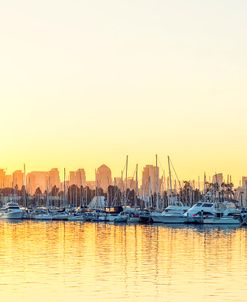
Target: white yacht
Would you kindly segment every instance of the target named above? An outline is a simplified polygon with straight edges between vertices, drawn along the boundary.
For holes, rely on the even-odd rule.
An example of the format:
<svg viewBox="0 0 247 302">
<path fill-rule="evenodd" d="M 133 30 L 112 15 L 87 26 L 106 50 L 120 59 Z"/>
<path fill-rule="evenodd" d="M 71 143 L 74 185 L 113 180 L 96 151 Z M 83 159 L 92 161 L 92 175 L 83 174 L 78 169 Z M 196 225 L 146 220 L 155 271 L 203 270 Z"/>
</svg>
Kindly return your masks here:
<svg viewBox="0 0 247 302">
<path fill-rule="evenodd" d="M 53 217 L 47 208 L 43 207 L 39 208 L 37 208 L 30 214 L 31 219 L 38 220 L 52 220 Z"/>
<path fill-rule="evenodd" d="M 136 208 L 127 207 L 124 209 L 124 213 L 127 215 L 128 219 L 127 218 L 128 223 L 139 223 L 140 221 L 140 210 Z"/>
<path fill-rule="evenodd" d="M 0 219 L 22 219 L 23 217 L 23 212 L 20 208 L 17 202 L 13 201 L 11 201 L 7 203 L 0 209 Z"/>
<path fill-rule="evenodd" d="M 240 224 L 240 210 L 236 208 L 236 206 L 233 202 L 229 201 L 219 202 L 203 201 L 197 203 L 190 208 L 184 215 L 187 223 L 191 223 L 214 224 Z"/>
<path fill-rule="evenodd" d="M 69 221 L 85 221 L 85 218 L 83 214 L 81 213 L 76 213 L 69 215 L 67 219 Z"/>
<path fill-rule="evenodd" d="M 184 213 L 190 208 L 182 203 L 183 202 L 177 201 L 175 203 L 171 204 L 162 212 L 152 212 L 151 214 L 151 218 L 152 222 L 157 223 L 164 223 L 169 224 L 176 223 L 174 224 L 180 223 L 184 223 L 186 218 L 184 217 Z"/>
<path fill-rule="evenodd" d="M 127 223 L 128 217 L 128 215 L 124 212 L 119 213 L 117 216 L 116 215 L 113 221 L 115 223 Z"/>
<path fill-rule="evenodd" d="M 57 209 L 59 210 L 54 210 L 50 211 L 50 212 L 52 216 L 52 220 L 68 220 L 69 214 L 63 209 L 61 210 Z"/>
</svg>

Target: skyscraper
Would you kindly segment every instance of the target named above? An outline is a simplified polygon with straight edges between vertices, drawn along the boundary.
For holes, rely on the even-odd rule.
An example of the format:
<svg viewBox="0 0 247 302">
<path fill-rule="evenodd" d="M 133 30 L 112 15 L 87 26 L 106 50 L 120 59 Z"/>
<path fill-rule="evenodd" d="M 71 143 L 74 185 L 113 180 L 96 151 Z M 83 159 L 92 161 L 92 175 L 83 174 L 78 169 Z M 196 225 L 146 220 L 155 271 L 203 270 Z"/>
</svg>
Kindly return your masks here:
<svg viewBox="0 0 247 302">
<path fill-rule="evenodd" d="M 147 165 L 143 168 L 142 175 L 142 185 L 141 189 L 142 191 L 145 195 L 148 194 L 149 190 L 153 193 L 157 191 L 157 189 L 160 190 L 159 172 L 159 168 L 158 166 L 156 171 L 156 166 L 151 165 Z"/>
<path fill-rule="evenodd" d="M 48 173 L 49 183 L 49 188 L 52 189 L 55 185 L 58 188 L 60 188 L 60 179 L 59 170 L 56 168 L 51 169 Z"/>
<path fill-rule="evenodd" d="M 34 194 L 37 188 L 40 188 L 43 194 L 48 188 L 48 172 L 40 171 L 34 171 L 27 174 L 27 189 L 29 193 Z"/>
<path fill-rule="evenodd" d="M 83 169 L 79 169 L 75 171 L 70 171 L 69 178 L 70 179 L 69 182 L 70 185 L 74 185 L 73 184 L 78 186 L 78 187 L 82 186 L 85 187 L 86 185 L 86 177 L 85 170 Z"/>
<path fill-rule="evenodd" d="M 214 183 L 218 183 L 220 187 L 221 185 L 222 184 L 224 180 L 223 179 L 223 173 L 218 173 L 214 175 L 213 174 L 212 181 Z"/>
<path fill-rule="evenodd" d="M 15 171 L 14 171 L 12 176 L 13 182 L 13 187 L 16 187 L 17 185 L 18 189 L 21 189 L 24 183 L 24 174 L 21 170 L 17 170 Z"/>
<path fill-rule="evenodd" d="M 6 185 L 4 183 L 5 175 L 5 171 L 2 169 L 0 169 L 0 188 L 2 188 Z"/>
<path fill-rule="evenodd" d="M 112 184 L 112 177 L 110 168 L 103 164 L 97 169 L 96 174 L 96 186 L 99 188 L 101 188 L 105 191 L 103 192 L 107 192 L 108 186 Z"/>
</svg>

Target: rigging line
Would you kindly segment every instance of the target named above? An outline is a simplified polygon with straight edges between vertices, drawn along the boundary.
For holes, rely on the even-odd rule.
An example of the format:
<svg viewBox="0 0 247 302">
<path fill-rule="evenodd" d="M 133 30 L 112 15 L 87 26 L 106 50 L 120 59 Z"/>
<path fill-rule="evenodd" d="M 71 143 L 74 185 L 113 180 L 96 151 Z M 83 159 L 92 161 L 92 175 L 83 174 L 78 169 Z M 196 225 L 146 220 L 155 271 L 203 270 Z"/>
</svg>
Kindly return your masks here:
<svg viewBox="0 0 247 302">
<path fill-rule="evenodd" d="M 182 188 L 181 185 L 181 183 L 179 179 L 175 169 L 171 160 L 170 158 L 170 162 L 176 177 L 179 184 L 180 190 Z"/>
<path fill-rule="evenodd" d="M 166 178 L 165 177 L 165 170 L 162 165 L 161 161 L 160 161 L 158 157 L 158 161 L 161 168 L 162 173 L 162 177 Z"/>
<path fill-rule="evenodd" d="M 162 165 L 161 161 L 160 161 L 158 157 L 158 162 L 160 166 L 162 172 L 162 176 L 165 176 L 165 170 Z"/>
<path fill-rule="evenodd" d="M 136 172 L 136 168 L 135 168 L 132 179 L 131 180 L 130 185 L 134 184 L 133 183 L 134 177 Z M 127 201 L 128 200 L 128 196 L 129 196 L 131 190 L 129 190 L 126 196 Z M 126 190 L 127 192 L 127 187 Z M 129 187 L 129 189 L 130 189 L 130 188 Z"/>
</svg>

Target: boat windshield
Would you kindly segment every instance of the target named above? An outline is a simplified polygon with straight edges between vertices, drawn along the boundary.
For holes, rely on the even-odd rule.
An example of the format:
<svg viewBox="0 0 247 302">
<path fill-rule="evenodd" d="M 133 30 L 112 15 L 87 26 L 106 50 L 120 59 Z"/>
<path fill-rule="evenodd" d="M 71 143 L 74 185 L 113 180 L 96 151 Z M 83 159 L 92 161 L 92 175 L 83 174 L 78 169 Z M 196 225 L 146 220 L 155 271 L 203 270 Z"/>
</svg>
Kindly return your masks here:
<svg viewBox="0 0 247 302">
<path fill-rule="evenodd" d="M 204 202 L 203 207 L 212 207 L 214 205 L 211 203 L 205 203 Z"/>
</svg>

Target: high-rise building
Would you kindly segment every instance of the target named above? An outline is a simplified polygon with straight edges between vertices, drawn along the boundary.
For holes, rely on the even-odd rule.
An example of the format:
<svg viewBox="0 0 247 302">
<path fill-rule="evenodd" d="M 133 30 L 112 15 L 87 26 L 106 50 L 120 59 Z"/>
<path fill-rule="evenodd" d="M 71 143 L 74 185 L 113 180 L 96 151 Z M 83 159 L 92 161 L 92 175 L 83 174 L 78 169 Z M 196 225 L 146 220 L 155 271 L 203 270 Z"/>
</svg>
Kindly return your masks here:
<svg viewBox="0 0 247 302">
<path fill-rule="evenodd" d="M 214 183 L 218 183 L 220 187 L 223 182 L 224 182 L 223 177 L 223 173 L 218 173 L 214 175 L 213 174 L 212 181 Z"/>
<path fill-rule="evenodd" d="M 247 177 L 245 176 L 243 176 L 242 179 L 242 187 L 247 187 Z"/>
<path fill-rule="evenodd" d="M 127 182 L 127 188 L 131 190 L 136 190 L 136 180 L 132 177 L 128 177 Z"/>
<path fill-rule="evenodd" d="M 40 189 L 42 192 L 43 193 L 47 190 L 49 185 L 48 180 L 48 172 L 40 171 L 34 171 L 27 174 L 27 189 L 30 194 L 34 194 L 37 188 L 41 188 Z"/>
<path fill-rule="evenodd" d="M 5 175 L 4 180 L 4 187 L 7 188 L 12 188 L 13 184 L 13 180 L 12 175 Z"/>
<path fill-rule="evenodd" d="M 114 177 L 114 184 L 113 185 L 118 187 L 120 190 L 121 191 L 123 192 L 124 190 L 124 182 L 122 178 L 120 177 Z"/>
<path fill-rule="evenodd" d="M 142 175 L 142 183 L 141 190 L 146 196 L 151 189 L 152 194 L 153 193 L 158 191 L 156 190 L 160 191 L 159 169 L 159 167 L 158 166 L 156 170 L 156 166 L 151 165 L 147 165 L 143 168 Z"/>
<path fill-rule="evenodd" d="M 24 174 L 21 170 L 17 170 L 15 172 L 14 171 L 12 176 L 13 182 L 13 187 L 14 187 L 18 186 L 16 187 L 20 190 L 22 187 L 24 183 Z"/>
<path fill-rule="evenodd" d="M 78 187 L 82 186 L 85 187 L 86 185 L 86 177 L 85 170 L 83 169 L 79 169 L 75 171 L 70 171 L 69 178 L 70 179 L 69 181 L 70 185 L 74 185 L 73 184 L 78 186 Z"/>
<path fill-rule="evenodd" d="M 52 169 L 48 172 L 49 189 L 51 190 L 55 185 L 58 188 L 60 188 L 60 179 L 59 170 L 56 168 L 54 168 Z"/>
<path fill-rule="evenodd" d="M 5 186 L 4 182 L 5 178 L 5 173 L 4 169 L 0 169 L 0 188 L 4 188 Z"/>
<path fill-rule="evenodd" d="M 95 181 L 87 181 L 86 184 L 86 186 L 90 187 L 89 188 L 89 189 L 94 190 L 95 188 Z"/>
<path fill-rule="evenodd" d="M 98 188 L 101 188 L 105 191 L 103 192 L 107 192 L 108 188 L 108 186 L 112 184 L 112 177 L 110 168 L 103 164 L 97 169 L 96 174 L 96 184 Z"/>
</svg>

